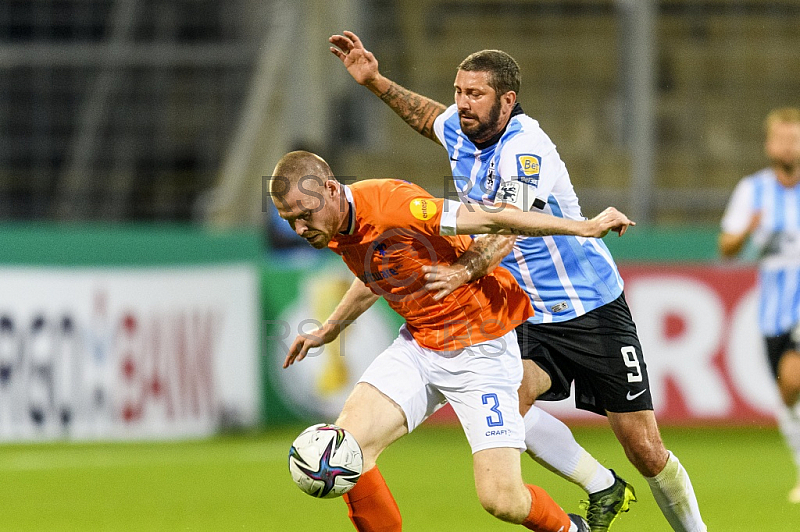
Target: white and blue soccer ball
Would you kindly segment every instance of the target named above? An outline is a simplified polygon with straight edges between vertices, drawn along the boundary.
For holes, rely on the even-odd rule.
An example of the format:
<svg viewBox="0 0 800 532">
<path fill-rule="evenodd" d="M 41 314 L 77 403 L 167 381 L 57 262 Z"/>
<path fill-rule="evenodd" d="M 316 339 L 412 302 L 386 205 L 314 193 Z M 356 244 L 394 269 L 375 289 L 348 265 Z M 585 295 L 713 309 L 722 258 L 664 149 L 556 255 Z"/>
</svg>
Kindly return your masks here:
<svg viewBox="0 0 800 532">
<path fill-rule="evenodd" d="M 352 488 L 361 476 L 363 464 L 361 448 L 352 435 L 340 427 L 329 424 L 316 424 L 304 430 L 294 441 L 289 452 L 289 468 L 292 478 L 302 491 L 317 498 L 332 498 L 341 496 Z"/>
</svg>

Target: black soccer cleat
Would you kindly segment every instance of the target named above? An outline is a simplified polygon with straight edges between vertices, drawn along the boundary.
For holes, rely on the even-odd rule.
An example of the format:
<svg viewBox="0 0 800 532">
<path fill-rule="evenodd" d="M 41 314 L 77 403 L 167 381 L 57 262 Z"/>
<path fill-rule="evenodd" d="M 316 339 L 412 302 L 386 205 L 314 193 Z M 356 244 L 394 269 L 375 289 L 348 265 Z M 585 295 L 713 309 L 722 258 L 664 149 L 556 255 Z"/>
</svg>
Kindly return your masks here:
<svg viewBox="0 0 800 532">
<path fill-rule="evenodd" d="M 589 526 L 586 520 L 582 516 L 575 514 L 567 514 L 573 524 L 575 524 L 578 532 L 590 532 Z"/>
</svg>

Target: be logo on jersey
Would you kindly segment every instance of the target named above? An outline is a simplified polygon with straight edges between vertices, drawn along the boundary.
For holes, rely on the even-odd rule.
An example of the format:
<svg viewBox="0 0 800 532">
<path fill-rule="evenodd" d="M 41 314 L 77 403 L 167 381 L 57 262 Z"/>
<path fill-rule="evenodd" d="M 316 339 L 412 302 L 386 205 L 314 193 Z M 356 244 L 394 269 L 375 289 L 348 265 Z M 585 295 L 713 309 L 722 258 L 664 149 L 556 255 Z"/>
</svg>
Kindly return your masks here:
<svg viewBox="0 0 800 532">
<path fill-rule="evenodd" d="M 437 206 L 435 202 L 430 199 L 424 198 L 419 198 L 412 200 L 409 206 L 411 214 L 418 220 L 426 221 L 432 218 L 437 212 Z"/>
<path fill-rule="evenodd" d="M 538 185 L 541 167 L 541 157 L 533 154 L 519 154 L 517 157 L 517 175 L 520 180 L 532 186 L 537 187 Z"/>
</svg>

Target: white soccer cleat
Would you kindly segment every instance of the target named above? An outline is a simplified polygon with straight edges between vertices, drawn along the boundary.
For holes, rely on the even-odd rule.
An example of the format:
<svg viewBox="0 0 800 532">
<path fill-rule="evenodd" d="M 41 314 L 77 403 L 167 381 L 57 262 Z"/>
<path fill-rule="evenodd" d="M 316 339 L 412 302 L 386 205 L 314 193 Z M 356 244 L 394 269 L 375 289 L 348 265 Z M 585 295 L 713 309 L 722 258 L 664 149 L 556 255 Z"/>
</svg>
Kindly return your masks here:
<svg viewBox="0 0 800 532">
<path fill-rule="evenodd" d="M 789 492 L 788 497 L 788 502 L 796 504 L 800 503 L 800 484 L 796 486 Z"/>
</svg>

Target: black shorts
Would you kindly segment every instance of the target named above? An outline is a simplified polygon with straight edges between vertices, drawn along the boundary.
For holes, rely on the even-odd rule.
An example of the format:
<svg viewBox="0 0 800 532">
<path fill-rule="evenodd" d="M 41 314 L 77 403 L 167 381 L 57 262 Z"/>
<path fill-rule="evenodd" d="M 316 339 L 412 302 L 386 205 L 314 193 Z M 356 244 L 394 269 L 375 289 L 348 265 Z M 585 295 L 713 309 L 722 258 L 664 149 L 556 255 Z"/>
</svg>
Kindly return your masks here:
<svg viewBox="0 0 800 532">
<path fill-rule="evenodd" d="M 566 399 L 570 394 L 571 382 L 575 383 L 575 403 L 578 408 L 605 415 L 606 411 L 615 412 L 633 412 L 653 409 L 648 374 L 635 326 L 623 294 L 616 300 L 571 320 L 559 323 L 539 324 L 524 323 L 516 328 L 519 343 L 523 359 L 533 360 L 551 377 L 552 387 L 537 399 L 553 401 Z"/>
<path fill-rule="evenodd" d="M 776 336 L 764 336 L 769 364 L 774 377 L 777 381 L 779 363 L 784 354 L 789 351 L 800 351 L 800 341 L 796 338 L 800 335 L 792 331 Z"/>
</svg>

